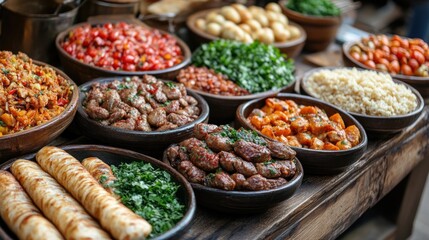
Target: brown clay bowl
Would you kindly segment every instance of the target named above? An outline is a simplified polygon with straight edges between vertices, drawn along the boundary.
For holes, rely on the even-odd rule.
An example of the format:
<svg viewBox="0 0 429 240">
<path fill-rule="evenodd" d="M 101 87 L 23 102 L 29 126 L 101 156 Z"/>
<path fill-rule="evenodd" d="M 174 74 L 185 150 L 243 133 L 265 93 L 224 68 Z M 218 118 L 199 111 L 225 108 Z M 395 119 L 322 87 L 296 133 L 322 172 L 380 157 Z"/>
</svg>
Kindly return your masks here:
<svg viewBox="0 0 429 240">
<path fill-rule="evenodd" d="M 286 0 L 281 0 L 279 3 L 282 9 L 283 13 L 287 16 L 289 20 L 294 22 L 300 25 L 304 29 L 307 34 L 307 39 L 304 48 L 305 50 L 313 52 L 325 50 L 334 40 L 336 36 L 337 31 L 342 22 L 341 17 L 322 17 L 305 15 L 287 8 L 286 5 L 288 1 Z"/>
<path fill-rule="evenodd" d="M 37 61 L 33 60 L 34 63 L 38 65 L 45 65 L 52 68 L 60 75 L 65 78 L 74 89 L 74 90 L 69 103 L 65 110 L 60 114 L 49 121 L 41 125 L 30 128 L 30 129 L 7 135 L 0 137 L 0 160 L 7 160 L 8 158 L 28 153 L 36 150 L 49 143 L 61 134 L 71 123 L 75 115 L 77 108 L 77 103 L 79 94 L 77 85 L 64 73 L 60 70 L 50 65 Z"/>
<path fill-rule="evenodd" d="M 123 21 L 131 24 L 142 25 L 148 28 L 148 26 L 135 19 L 130 19 L 126 18 L 122 19 L 110 19 L 108 18 L 103 20 L 99 18 L 88 23 L 83 23 L 72 26 L 59 34 L 56 39 L 55 44 L 60 56 L 61 64 L 66 72 L 78 83 L 81 84 L 93 79 L 101 77 L 136 75 L 141 76 L 147 74 L 153 75 L 160 78 L 173 80 L 178 73 L 178 71 L 190 63 L 191 57 L 191 52 L 186 43 L 176 36 L 172 35 L 180 46 L 184 56 L 184 61 L 168 69 L 149 71 L 136 71 L 132 72 L 128 71 L 121 71 L 109 70 L 96 66 L 84 63 L 70 56 L 66 51 L 62 49 L 61 44 L 67 37 L 69 33 L 78 27 L 87 24 L 96 25 L 111 22 Z M 168 33 L 161 31 L 166 34 Z"/>
<path fill-rule="evenodd" d="M 390 74 L 392 78 L 408 84 L 418 90 L 426 102 L 429 103 L 429 77 L 409 76 L 404 75 L 400 74 Z M 378 70 L 368 68 L 367 66 L 359 62 L 350 56 L 349 52 L 350 48 L 359 42 L 360 41 L 353 41 L 351 42 L 346 42 L 342 47 L 342 53 L 344 64 L 349 67 L 357 67 L 376 71 Z"/>
<path fill-rule="evenodd" d="M 291 197 L 301 185 L 303 177 L 303 168 L 299 160 L 296 157 L 295 160 L 297 171 L 294 177 L 288 181 L 285 185 L 274 189 L 258 191 L 228 191 L 214 188 L 195 183 L 190 183 L 195 193 L 198 205 L 199 205 L 217 212 L 221 212 L 229 214 L 248 214 L 262 212 Z M 165 150 L 163 157 L 163 162 L 169 165 L 170 164 L 167 158 Z"/>
<path fill-rule="evenodd" d="M 295 84 L 295 80 L 287 86 L 281 89 L 268 91 L 260 93 L 253 94 L 242 96 L 225 96 L 213 94 L 198 90 L 195 90 L 187 88 L 188 92 L 193 92 L 203 97 L 207 102 L 209 106 L 210 110 L 210 116 L 209 118 L 211 123 L 220 124 L 226 124 L 231 122 L 234 120 L 237 107 L 241 104 L 250 100 L 255 99 L 266 97 L 273 96 L 281 92 L 293 92 Z"/>
<path fill-rule="evenodd" d="M 116 79 L 122 79 L 122 77 L 112 77 L 108 78 L 99 78 L 79 86 L 80 91 L 79 100 L 77 104 L 77 109 L 76 122 L 83 134 L 106 144 L 111 145 L 135 149 L 140 151 L 149 152 L 163 151 L 170 144 L 181 141 L 190 137 L 193 133 L 193 128 L 196 123 L 208 122 L 209 108 L 206 101 L 200 96 L 192 92 L 188 91 L 188 95 L 193 96 L 198 102 L 198 106 L 201 110 L 201 114 L 196 120 L 192 122 L 172 130 L 147 132 L 122 129 L 110 126 L 106 126 L 90 118 L 89 117 L 83 108 L 82 104 L 85 98 L 85 94 L 91 87 L 92 83 L 106 83 L 114 81 Z"/>
<path fill-rule="evenodd" d="M 418 91 L 414 88 L 407 84 L 397 80 L 393 79 L 394 83 L 403 84 L 408 88 L 416 95 L 417 99 L 417 106 L 415 110 L 407 114 L 403 115 L 387 117 L 377 116 L 372 116 L 358 113 L 350 112 L 348 113 L 359 121 L 367 132 L 372 137 L 381 137 L 399 132 L 414 123 L 420 115 L 423 110 L 424 106 L 424 101 L 422 97 Z M 332 68 L 326 67 L 328 68 L 316 68 L 310 71 L 306 72 L 302 79 L 300 86 L 304 94 L 314 97 L 316 96 L 311 95 L 306 83 L 309 77 L 316 72 L 325 69 L 337 69 L 333 67 Z"/>
<path fill-rule="evenodd" d="M 128 150 L 98 145 L 69 145 L 60 147 L 79 160 L 89 157 L 97 157 L 101 159 L 109 165 L 118 165 L 121 163 L 129 163 L 137 161 L 142 161 L 150 164 L 167 172 L 172 176 L 172 180 L 178 183 L 180 186 L 178 193 L 178 197 L 182 204 L 186 205 L 186 211 L 182 219 L 171 229 L 154 239 L 160 240 L 163 239 L 176 239 L 188 229 L 196 211 L 196 202 L 194 193 L 188 181 L 179 173 L 171 167 L 154 158 L 135 152 Z M 7 240 L 18 239 L 11 231 L 0 217 L 0 238 Z M 20 158 L 35 161 L 35 153 L 33 153 L 10 160 L 0 165 L 0 170 L 9 170 L 13 162 Z"/>
<path fill-rule="evenodd" d="M 302 27 L 296 23 L 290 22 L 289 24 L 296 27 L 300 30 L 300 37 L 296 39 L 290 41 L 282 42 L 277 42 L 273 43 L 273 46 L 279 49 L 281 52 L 286 54 L 289 58 L 293 58 L 297 57 L 300 53 L 306 41 L 307 37 L 306 33 Z M 191 31 L 190 32 L 192 35 L 191 39 L 193 39 L 197 45 L 201 45 L 200 44 L 209 42 L 213 40 L 219 39 L 219 37 L 214 36 L 203 31 L 197 28 L 195 25 L 196 20 L 200 18 L 204 18 L 207 14 L 216 9 L 208 9 L 210 10 L 205 10 L 195 13 L 188 17 L 186 24 Z"/>
<path fill-rule="evenodd" d="M 317 106 L 326 112 L 328 116 L 339 113 L 343 119 L 346 126 L 355 125 L 360 130 L 361 138 L 360 143 L 352 148 L 347 150 L 334 151 L 332 150 L 318 150 L 295 147 L 290 147 L 297 152 L 297 156 L 300 160 L 306 172 L 307 173 L 320 175 L 333 174 L 343 171 L 360 158 L 366 150 L 367 144 L 367 136 L 363 127 L 356 119 L 346 112 L 333 105 L 323 102 L 317 99 L 296 94 L 280 93 L 275 97 L 279 99 L 289 99 L 294 101 L 298 104 L 310 106 Z M 239 126 L 256 131 L 262 137 L 268 138 L 259 131 L 248 122 L 247 119 L 253 109 L 264 107 L 266 98 L 261 98 L 247 102 L 239 106 L 236 113 L 236 121 Z"/>
</svg>

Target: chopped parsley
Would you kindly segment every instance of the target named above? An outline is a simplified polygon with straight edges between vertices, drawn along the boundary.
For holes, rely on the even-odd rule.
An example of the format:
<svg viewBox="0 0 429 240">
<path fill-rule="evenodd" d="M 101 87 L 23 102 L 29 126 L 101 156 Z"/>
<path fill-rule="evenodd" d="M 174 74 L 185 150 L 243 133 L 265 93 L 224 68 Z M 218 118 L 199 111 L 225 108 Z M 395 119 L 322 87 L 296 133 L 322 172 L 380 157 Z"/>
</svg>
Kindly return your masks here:
<svg viewBox="0 0 429 240">
<path fill-rule="evenodd" d="M 172 82 L 165 82 L 165 85 L 169 87 L 171 89 L 176 87 L 176 84 Z"/>
<path fill-rule="evenodd" d="M 6 124 L 2 121 L 0 119 L 0 126 L 2 127 L 6 127 Z"/>
<path fill-rule="evenodd" d="M 271 45 L 267 45 L 256 41 L 250 44 L 247 44 L 229 40 L 222 39 L 209 42 L 200 46 L 192 55 L 192 63 L 198 67 L 205 66 L 212 69 L 217 73 L 221 73 L 241 87 L 252 93 L 257 93 L 275 89 L 280 89 L 290 83 L 294 80 L 293 70 L 295 65 L 291 59 L 285 60 L 286 55 L 282 54 L 279 49 Z"/>
<path fill-rule="evenodd" d="M 219 127 L 223 130 L 219 132 L 221 136 L 230 138 L 232 144 L 241 139 L 245 141 L 251 142 L 262 146 L 266 146 L 268 144 L 267 143 L 263 138 L 259 136 L 257 132 L 248 130 L 241 128 L 239 130 L 235 130 L 235 129 L 227 125 L 222 125 Z"/>
<path fill-rule="evenodd" d="M 164 107 L 168 106 L 171 102 L 172 101 L 167 101 L 163 103 L 162 102 L 161 106 Z"/>
<path fill-rule="evenodd" d="M 174 181 L 169 173 L 163 170 L 155 168 L 150 163 L 138 162 L 131 163 L 123 163 L 118 166 L 111 166 L 113 172 L 117 180 L 110 185 L 114 190 L 115 194 L 121 197 L 122 203 L 140 216 L 147 220 L 152 226 L 152 232 L 148 238 L 153 238 L 167 231 L 176 225 L 182 218 L 185 212 L 185 205 L 179 202 L 177 195 L 180 185 Z"/>
</svg>

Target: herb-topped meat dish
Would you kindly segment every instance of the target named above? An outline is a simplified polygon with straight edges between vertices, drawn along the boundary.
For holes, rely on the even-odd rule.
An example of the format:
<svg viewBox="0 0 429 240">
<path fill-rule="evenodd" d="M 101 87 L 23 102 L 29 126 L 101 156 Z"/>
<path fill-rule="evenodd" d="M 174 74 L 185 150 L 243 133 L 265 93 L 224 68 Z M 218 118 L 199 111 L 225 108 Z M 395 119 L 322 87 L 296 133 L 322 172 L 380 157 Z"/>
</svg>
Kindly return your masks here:
<svg viewBox="0 0 429 240">
<path fill-rule="evenodd" d="M 297 171 L 294 158 L 295 158 L 296 152 L 283 143 L 266 140 L 258 136 L 257 133 L 242 129 L 236 130 L 229 126 L 225 125 L 218 126 L 210 124 L 199 123 L 194 128 L 194 134 L 195 138 L 190 138 L 170 147 L 166 151 L 166 156 L 172 166 L 175 168 L 191 182 L 225 190 L 233 190 L 256 191 L 276 188 L 287 183 L 289 179 L 293 178 Z"/>
<path fill-rule="evenodd" d="M 181 83 L 166 82 L 159 80 L 150 75 L 146 75 L 141 78 L 137 77 L 127 77 L 122 80 L 117 80 L 107 83 L 94 83 L 91 88 L 87 93 L 83 105 L 85 111 L 91 119 L 98 121 L 104 125 L 116 127 L 129 130 L 144 131 L 163 131 L 177 128 L 193 121 L 200 115 L 201 111 L 195 98 L 187 95 L 185 87 Z"/>
</svg>

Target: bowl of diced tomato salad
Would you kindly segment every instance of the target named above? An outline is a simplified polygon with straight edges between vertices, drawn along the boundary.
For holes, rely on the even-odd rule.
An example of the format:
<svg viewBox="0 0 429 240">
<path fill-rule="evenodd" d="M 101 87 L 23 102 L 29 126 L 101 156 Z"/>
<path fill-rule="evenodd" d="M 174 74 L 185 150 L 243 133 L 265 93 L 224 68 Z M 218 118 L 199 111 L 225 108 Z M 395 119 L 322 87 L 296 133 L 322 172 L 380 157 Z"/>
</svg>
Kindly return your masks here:
<svg viewBox="0 0 429 240">
<path fill-rule="evenodd" d="M 366 149 L 367 143 L 367 136 L 364 129 L 360 123 L 348 113 L 332 105 L 310 97 L 295 94 L 281 93 L 276 96 L 253 100 L 240 105 L 236 113 L 236 121 L 238 125 L 255 131 L 263 137 L 285 143 L 295 150 L 307 173 L 316 174 L 332 174 L 340 172 L 347 168 L 360 158 Z"/>
<path fill-rule="evenodd" d="M 61 63 L 67 73 L 80 84 L 99 77 L 138 75 L 150 74 L 165 79 L 174 79 L 180 69 L 187 65 L 190 61 L 191 53 L 188 46 L 182 40 L 177 37 L 158 29 L 148 27 L 136 19 L 125 19 L 122 21 L 117 21 L 110 19 L 106 19 L 78 24 L 60 33 L 56 39 L 56 44 L 60 57 Z"/>
<path fill-rule="evenodd" d="M 61 134 L 69 125 L 72 121 L 77 110 L 78 90 L 76 85 L 68 76 L 58 69 L 42 62 L 36 61 L 29 58 L 26 54 L 20 53 L 15 54 L 8 51 L 0 51 L 0 70 L 2 86 L 0 90 L 0 161 L 30 152 L 34 151 L 49 143 Z"/>
</svg>

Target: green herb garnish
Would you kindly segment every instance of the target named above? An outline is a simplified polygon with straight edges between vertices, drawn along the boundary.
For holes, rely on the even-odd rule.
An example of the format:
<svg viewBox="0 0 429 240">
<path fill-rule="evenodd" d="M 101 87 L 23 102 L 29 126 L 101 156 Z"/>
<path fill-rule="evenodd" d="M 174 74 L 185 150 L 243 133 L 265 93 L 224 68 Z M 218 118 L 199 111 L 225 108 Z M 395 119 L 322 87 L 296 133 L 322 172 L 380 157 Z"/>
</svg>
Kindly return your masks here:
<svg viewBox="0 0 429 240">
<path fill-rule="evenodd" d="M 153 238 L 171 229 L 183 217 L 185 210 L 185 206 L 177 199 L 177 193 L 180 185 L 174 181 L 169 173 L 163 170 L 155 168 L 150 163 L 138 162 L 131 163 L 123 163 L 118 166 L 111 166 L 113 173 L 117 179 L 111 186 L 116 194 L 120 197 L 123 204 L 148 221 L 152 226 L 152 232 L 149 237 Z"/>
<path fill-rule="evenodd" d="M 176 84 L 172 82 L 165 82 L 165 85 L 169 87 L 171 89 L 176 87 Z"/>
<path fill-rule="evenodd" d="M 240 130 L 235 130 L 235 129 L 227 125 L 220 125 L 222 126 L 218 126 L 222 129 L 218 134 L 219 134 L 223 137 L 228 137 L 231 141 L 232 144 L 241 139 L 245 141 L 251 142 L 262 146 L 266 146 L 267 142 L 254 131 L 246 130 L 242 128 L 238 129 Z"/>
<path fill-rule="evenodd" d="M 281 53 L 278 49 L 270 45 L 266 45 L 258 42 L 248 44 L 227 40 L 216 40 L 202 46 L 195 51 L 192 57 L 193 64 L 199 67 L 205 66 L 225 75 L 240 86 L 252 93 L 257 93 L 275 89 L 279 89 L 287 85 L 294 80 L 293 72 L 294 66 L 292 60 L 285 60 L 285 55 Z"/>
<path fill-rule="evenodd" d="M 340 9 L 331 1 L 329 0 L 289 0 L 286 6 L 288 8 L 292 10 L 306 15 L 315 16 L 339 16 L 341 13 Z"/>
<path fill-rule="evenodd" d="M 6 124 L 2 121 L 0 119 L 0 126 L 2 127 L 6 127 Z"/>
</svg>

